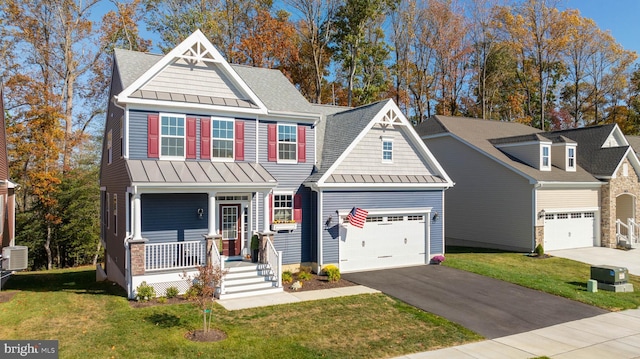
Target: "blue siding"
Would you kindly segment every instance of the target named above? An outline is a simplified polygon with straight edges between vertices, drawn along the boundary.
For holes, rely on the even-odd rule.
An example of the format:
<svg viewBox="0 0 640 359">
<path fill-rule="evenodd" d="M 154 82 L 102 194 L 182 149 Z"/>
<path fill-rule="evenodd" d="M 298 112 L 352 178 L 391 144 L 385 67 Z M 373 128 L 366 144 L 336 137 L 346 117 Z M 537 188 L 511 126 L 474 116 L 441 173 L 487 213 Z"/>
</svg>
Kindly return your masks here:
<svg viewBox="0 0 640 359">
<path fill-rule="evenodd" d="M 269 162 L 268 159 L 267 122 L 259 122 L 259 162 L 271 175 L 275 177 L 278 182 L 277 190 L 288 190 L 295 191 L 301 184 L 312 172 L 314 164 L 314 146 L 315 144 L 314 139 L 315 129 L 307 124 L 306 137 L 306 162 L 295 164 L 279 164 L 275 162 Z M 297 125 L 303 126 L 301 123 Z"/>
<path fill-rule="evenodd" d="M 208 225 L 207 221 L 208 215 L 208 194 L 144 194 L 141 196 L 142 218 L 142 236 L 152 242 L 165 242 L 184 241 L 203 240 L 203 234 L 207 233 Z M 201 219 L 197 214 L 197 212 L 201 207 L 204 212 Z"/>
<path fill-rule="evenodd" d="M 139 160 L 148 159 L 147 154 L 147 115 L 153 113 L 159 113 L 133 110 L 129 112 L 129 124 L 130 136 L 129 138 L 130 152 L 129 158 Z M 237 119 L 245 122 L 245 157 L 243 162 L 255 162 L 256 158 L 256 145 L 255 141 L 256 127 L 256 120 L 250 119 Z M 209 115 L 190 114 L 186 114 L 187 117 L 196 117 L 196 147 L 197 159 L 200 160 L 200 149 L 201 127 L 200 119 L 210 117 Z M 210 161 L 208 158 L 202 161 Z"/>
<path fill-rule="evenodd" d="M 409 191 L 353 192 L 327 191 L 323 192 L 323 212 L 320 220 L 322 224 L 330 215 L 333 219 L 332 226 L 322 232 L 322 243 L 323 263 L 337 263 L 339 259 L 339 245 L 338 241 L 339 227 L 336 211 L 350 209 L 355 206 L 365 209 L 387 208 L 392 209 L 427 207 L 433 207 L 432 211 L 436 211 L 440 214 L 438 220 L 430 223 L 430 253 L 442 253 L 443 243 L 443 193 L 441 189 L 431 191 Z"/>
<path fill-rule="evenodd" d="M 312 238 L 316 236 L 314 231 L 316 218 L 315 217 L 315 209 L 312 198 L 312 192 L 308 188 L 301 186 L 296 193 L 302 195 L 302 222 L 298 224 L 297 228 L 292 231 L 284 231 L 276 232 L 274 236 L 274 245 L 277 251 L 283 251 L 283 264 L 295 264 L 303 262 L 310 262 L 315 258 Z M 262 231 L 264 227 L 264 217 L 262 208 L 263 202 L 261 196 L 260 201 L 261 206 L 258 212 L 259 224 L 258 231 Z"/>
</svg>

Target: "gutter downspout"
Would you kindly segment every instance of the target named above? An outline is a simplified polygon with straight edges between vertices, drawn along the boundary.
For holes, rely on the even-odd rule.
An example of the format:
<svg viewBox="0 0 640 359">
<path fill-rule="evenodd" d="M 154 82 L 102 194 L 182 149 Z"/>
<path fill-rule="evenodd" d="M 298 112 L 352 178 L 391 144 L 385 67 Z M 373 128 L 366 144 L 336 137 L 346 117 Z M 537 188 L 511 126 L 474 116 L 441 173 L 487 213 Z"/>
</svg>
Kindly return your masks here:
<svg viewBox="0 0 640 359">
<path fill-rule="evenodd" d="M 534 185 L 532 189 L 532 213 L 533 217 L 532 236 L 531 252 L 532 254 L 535 250 L 536 246 L 536 231 L 538 216 L 536 209 L 537 199 L 537 189 L 542 187 L 543 185 L 542 184 L 538 182 L 539 183 L 534 183 Z"/>
</svg>

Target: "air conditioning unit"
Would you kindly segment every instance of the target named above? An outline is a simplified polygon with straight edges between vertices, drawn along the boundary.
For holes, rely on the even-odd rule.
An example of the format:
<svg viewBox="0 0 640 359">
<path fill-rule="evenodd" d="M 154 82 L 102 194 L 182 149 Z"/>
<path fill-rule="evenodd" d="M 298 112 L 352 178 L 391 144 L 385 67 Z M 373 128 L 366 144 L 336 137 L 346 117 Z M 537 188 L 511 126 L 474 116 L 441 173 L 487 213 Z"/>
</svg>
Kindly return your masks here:
<svg viewBox="0 0 640 359">
<path fill-rule="evenodd" d="M 2 248 L 2 257 L 1 266 L 3 270 L 7 270 L 11 271 L 18 270 L 25 270 L 28 266 L 28 247 L 24 246 L 10 246 Z"/>
</svg>

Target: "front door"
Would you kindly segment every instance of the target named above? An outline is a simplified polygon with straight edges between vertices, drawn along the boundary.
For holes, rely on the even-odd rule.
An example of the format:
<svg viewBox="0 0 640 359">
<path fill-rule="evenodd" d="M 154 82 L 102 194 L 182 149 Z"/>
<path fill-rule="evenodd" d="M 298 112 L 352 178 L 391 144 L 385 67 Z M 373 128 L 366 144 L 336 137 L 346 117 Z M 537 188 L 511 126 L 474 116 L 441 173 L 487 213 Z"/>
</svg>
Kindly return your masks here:
<svg viewBox="0 0 640 359">
<path fill-rule="evenodd" d="M 241 237 L 240 239 L 241 231 L 240 211 L 241 205 L 220 205 L 220 220 L 222 232 L 223 250 L 223 255 L 228 256 L 237 256 L 241 255 Z"/>
</svg>

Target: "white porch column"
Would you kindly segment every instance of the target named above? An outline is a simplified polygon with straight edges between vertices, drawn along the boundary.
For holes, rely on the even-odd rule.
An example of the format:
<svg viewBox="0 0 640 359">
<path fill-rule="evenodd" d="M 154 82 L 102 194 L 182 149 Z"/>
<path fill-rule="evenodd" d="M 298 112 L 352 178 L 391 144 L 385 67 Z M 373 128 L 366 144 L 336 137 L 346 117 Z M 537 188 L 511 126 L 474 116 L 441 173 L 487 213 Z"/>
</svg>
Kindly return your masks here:
<svg viewBox="0 0 640 359">
<path fill-rule="evenodd" d="M 133 236 L 132 240 L 142 240 L 141 229 L 141 203 L 140 194 L 137 193 L 133 195 Z"/>
<path fill-rule="evenodd" d="M 212 236 L 217 233 L 216 222 L 216 199 L 215 201 L 216 192 L 209 192 L 208 197 L 209 201 L 208 202 L 208 231 L 207 236 Z"/>
<path fill-rule="evenodd" d="M 269 191 L 267 192 L 263 192 L 263 231 L 266 232 L 270 232 L 270 211 L 269 196 L 270 192 Z"/>
</svg>

